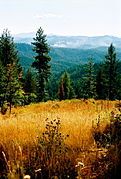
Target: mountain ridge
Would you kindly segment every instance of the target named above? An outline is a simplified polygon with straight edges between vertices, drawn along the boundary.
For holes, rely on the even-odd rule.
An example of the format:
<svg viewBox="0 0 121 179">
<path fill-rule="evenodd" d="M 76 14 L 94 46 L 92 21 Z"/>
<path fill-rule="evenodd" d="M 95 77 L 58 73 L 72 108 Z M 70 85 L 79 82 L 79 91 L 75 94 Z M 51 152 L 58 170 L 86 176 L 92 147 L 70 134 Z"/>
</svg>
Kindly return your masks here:
<svg viewBox="0 0 121 179">
<path fill-rule="evenodd" d="M 83 64 L 87 63 L 87 62 L 90 57 L 93 58 L 94 62 L 97 63 L 102 62 L 100 61 L 104 60 L 105 56 L 107 53 L 107 47 L 100 47 L 88 49 L 70 48 L 66 48 L 52 47 L 51 46 L 49 55 L 50 55 L 52 59 L 51 61 L 52 71 L 57 72 L 55 73 L 60 72 L 65 70 L 76 65 Z M 32 49 L 32 45 L 23 43 L 17 43 L 16 45 L 19 53 L 20 61 L 21 64 L 24 69 L 28 69 L 31 65 L 34 60 L 35 53 L 34 53 Z M 117 48 L 116 50 L 118 59 L 121 59 L 121 48 Z"/>
<path fill-rule="evenodd" d="M 121 38 L 119 37 L 112 36 L 108 35 L 100 36 L 91 36 L 93 37 L 87 36 L 65 36 L 53 35 L 49 35 L 47 36 L 47 40 L 48 44 L 52 47 L 67 48 L 74 48 L 89 49 L 103 46 L 104 47 L 108 47 L 112 42 L 116 48 L 120 48 L 121 46 Z M 24 33 L 16 35 L 14 37 L 16 43 L 24 43 L 31 44 L 32 40 L 33 42 L 33 38 L 35 35 L 34 31 L 33 33 L 29 33 L 25 34 Z"/>
</svg>

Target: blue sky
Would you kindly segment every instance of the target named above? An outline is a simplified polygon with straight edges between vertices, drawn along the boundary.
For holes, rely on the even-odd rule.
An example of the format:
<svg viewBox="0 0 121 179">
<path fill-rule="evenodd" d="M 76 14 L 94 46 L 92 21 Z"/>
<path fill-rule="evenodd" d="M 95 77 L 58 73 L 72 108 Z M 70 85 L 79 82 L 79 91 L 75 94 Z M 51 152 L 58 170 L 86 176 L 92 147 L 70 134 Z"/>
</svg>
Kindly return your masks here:
<svg viewBox="0 0 121 179">
<path fill-rule="evenodd" d="M 36 32 L 39 27 L 41 26 L 46 34 L 72 35 L 84 35 L 88 36 L 107 35 L 112 35 L 121 37 L 121 0 L 0 0 L 0 32 L 2 32 L 4 28 L 8 28 L 12 34 L 31 32 Z"/>
</svg>

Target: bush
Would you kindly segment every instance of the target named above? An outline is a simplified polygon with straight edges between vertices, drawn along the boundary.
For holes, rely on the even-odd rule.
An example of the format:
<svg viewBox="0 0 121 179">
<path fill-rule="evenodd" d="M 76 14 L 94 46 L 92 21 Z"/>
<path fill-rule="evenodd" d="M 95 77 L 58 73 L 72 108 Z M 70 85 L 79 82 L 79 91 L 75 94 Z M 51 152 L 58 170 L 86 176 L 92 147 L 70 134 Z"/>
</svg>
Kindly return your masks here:
<svg viewBox="0 0 121 179">
<path fill-rule="evenodd" d="M 75 170 L 75 161 L 73 156 L 73 152 L 70 147 L 69 147 L 65 144 L 65 140 L 68 135 L 66 136 L 63 135 L 60 131 L 61 124 L 59 119 L 56 119 L 52 121 L 49 121 L 47 118 L 46 122 L 46 126 L 45 130 L 42 135 L 38 138 L 38 143 L 36 147 L 35 148 L 31 148 L 31 152 L 29 152 L 30 156 L 29 157 L 29 165 L 27 160 L 26 159 L 25 166 L 26 167 L 24 167 L 27 174 L 31 175 L 32 178 L 40 179 L 41 178 L 46 179 L 50 179 L 56 177 L 58 177 L 60 179 L 64 179 L 68 178 L 72 179 L 76 178 L 77 173 Z"/>
<path fill-rule="evenodd" d="M 24 104 L 27 105 L 31 103 L 33 103 L 37 101 L 37 97 L 35 93 L 28 93 L 30 94 L 26 94 L 24 97 Z"/>
<path fill-rule="evenodd" d="M 109 125 L 107 125 L 104 131 L 105 132 L 101 132 L 96 130 L 93 135 L 96 142 L 99 148 L 100 147 L 107 148 L 107 152 L 101 158 L 97 158 L 97 159 L 93 164 L 93 172 L 94 170 L 97 174 L 98 172 L 98 178 L 100 179 L 104 178 L 105 179 L 115 179 L 113 178 L 119 179 L 121 175 L 121 169 L 120 171 L 121 165 L 121 114 L 118 114 L 116 115 L 112 113 L 111 116 L 111 121 Z"/>
<path fill-rule="evenodd" d="M 8 105 L 6 101 L 2 104 L 1 108 L 1 112 L 4 116 L 5 115 L 8 109 Z"/>
</svg>

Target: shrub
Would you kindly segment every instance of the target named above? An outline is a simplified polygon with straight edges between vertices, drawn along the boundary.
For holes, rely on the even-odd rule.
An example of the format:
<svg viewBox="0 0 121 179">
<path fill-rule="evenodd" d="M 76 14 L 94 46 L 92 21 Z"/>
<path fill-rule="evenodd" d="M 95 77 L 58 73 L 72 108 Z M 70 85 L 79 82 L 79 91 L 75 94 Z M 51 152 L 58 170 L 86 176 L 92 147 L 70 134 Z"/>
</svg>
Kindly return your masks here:
<svg viewBox="0 0 121 179">
<path fill-rule="evenodd" d="M 66 136 L 63 135 L 60 131 L 61 124 L 59 119 L 51 120 L 50 122 L 47 118 L 46 121 L 46 125 L 45 130 L 39 138 L 38 136 L 38 143 L 36 147 L 31 148 L 31 152 L 29 152 L 29 165 L 27 160 L 25 163 L 25 169 L 27 174 L 31 175 L 33 179 L 35 178 L 38 179 L 42 178 L 45 179 L 50 179 L 56 177 L 64 179 L 65 178 L 70 178 L 74 179 L 76 177 L 77 173 L 75 169 L 75 162 L 72 149 L 65 144 L 65 140 L 68 135 Z"/>
<path fill-rule="evenodd" d="M 5 115 L 8 109 L 8 105 L 6 101 L 2 104 L 1 109 L 1 114 Z"/>
<path fill-rule="evenodd" d="M 103 178 L 108 179 L 108 178 L 111 179 L 117 178 L 116 179 L 120 178 L 121 174 L 121 169 L 120 171 L 121 165 L 121 114 L 118 114 L 116 115 L 112 113 L 111 116 L 111 120 L 110 124 L 106 126 L 105 130 L 103 132 L 97 131 L 93 134 L 96 142 L 100 147 L 107 148 L 107 152 L 100 158 L 96 158 L 98 159 L 93 163 L 93 171 L 97 171 L 95 172 L 98 173 L 98 178 L 101 179 Z"/>
</svg>

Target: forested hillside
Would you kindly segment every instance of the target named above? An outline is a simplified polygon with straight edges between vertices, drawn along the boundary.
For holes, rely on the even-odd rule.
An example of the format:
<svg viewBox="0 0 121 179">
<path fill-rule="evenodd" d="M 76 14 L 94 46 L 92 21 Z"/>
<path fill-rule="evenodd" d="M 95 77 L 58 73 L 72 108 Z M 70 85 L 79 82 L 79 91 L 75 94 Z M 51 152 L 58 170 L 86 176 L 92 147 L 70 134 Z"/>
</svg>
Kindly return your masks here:
<svg viewBox="0 0 121 179">
<path fill-rule="evenodd" d="M 50 47 L 50 55 L 52 59 L 50 63 L 51 63 L 53 72 L 59 73 L 72 67 L 83 64 L 87 63 L 88 59 L 89 58 L 91 57 L 95 63 L 100 62 L 104 60 L 107 49 L 107 47 L 101 47 L 88 49 L 84 49 L 74 48 L 75 49 L 69 48 L 64 48 Z M 31 65 L 35 54 L 32 49 L 32 45 L 23 43 L 17 43 L 16 45 L 19 53 L 20 59 L 21 64 L 24 69 L 28 69 Z M 120 60 L 121 58 L 121 50 L 119 47 L 117 50 L 117 56 Z"/>
<path fill-rule="evenodd" d="M 40 26 L 36 34 L 36 38 L 33 38 L 32 45 L 21 43 L 15 44 L 8 30 L 4 31 L 0 39 L 0 45 L 1 79 L 1 93 L 1 107 L 4 108 L 4 103 L 8 102 L 12 108 L 12 105 L 27 104 L 34 102 L 38 102 L 42 101 L 58 99 L 62 100 L 76 98 L 81 98 L 108 99 L 113 100 L 117 99 L 121 99 L 121 57 L 121 49 L 115 47 L 112 42 L 109 46 L 86 49 L 87 48 L 69 48 L 55 47 L 49 46 L 46 37 L 43 33 L 44 32 Z M 117 41 L 118 45 L 120 43 Z"/>
</svg>

